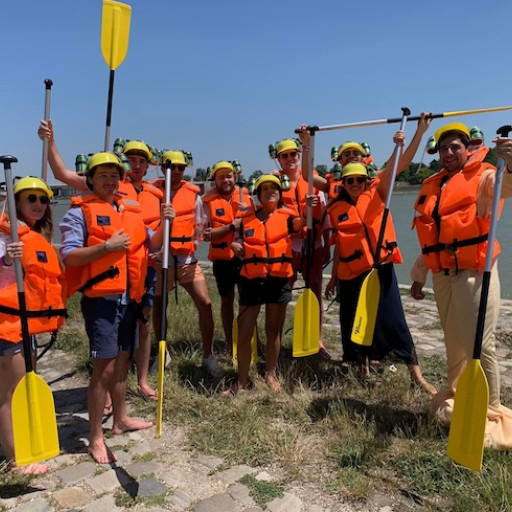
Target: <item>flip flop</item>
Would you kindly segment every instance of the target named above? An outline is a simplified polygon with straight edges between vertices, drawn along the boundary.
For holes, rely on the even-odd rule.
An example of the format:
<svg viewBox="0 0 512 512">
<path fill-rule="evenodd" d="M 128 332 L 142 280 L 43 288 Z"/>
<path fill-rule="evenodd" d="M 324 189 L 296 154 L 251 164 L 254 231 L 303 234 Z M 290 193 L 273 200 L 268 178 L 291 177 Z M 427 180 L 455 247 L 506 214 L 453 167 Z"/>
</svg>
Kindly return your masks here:
<svg viewBox="0 0 512 512">
<path fill-rule="evenodd" d="M 138 389 L 138 395 L 145 400 L 154 401 L 158 401 L 158 392 L 150 393 L 149 394 L 144 392 L 139 388 Z"/>
<path fill-rule="evenodd" d="M 112 414 L 113 410 L 113 405 L 112 403 L 109 405 L 105 405 L 103 411 L 103 415 L 105 416 L 109 416 Z"/>
</svg>

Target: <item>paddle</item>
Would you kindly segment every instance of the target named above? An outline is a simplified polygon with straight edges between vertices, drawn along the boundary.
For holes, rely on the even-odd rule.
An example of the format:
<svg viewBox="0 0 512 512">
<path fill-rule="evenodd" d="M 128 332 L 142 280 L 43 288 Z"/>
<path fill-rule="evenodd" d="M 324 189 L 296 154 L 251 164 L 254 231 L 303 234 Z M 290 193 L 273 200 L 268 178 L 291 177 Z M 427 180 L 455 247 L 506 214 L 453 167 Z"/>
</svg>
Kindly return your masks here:
<svg viewBox="0 0 512 512">
<path fill-rule="evenodd" d="M 108 152 L 110 135 L 112 106 L 115 70 L 123 61 L 127 54 L 129 37 L 131 10 L 131 6 L 112 0 L 103 0 L 101 35 L 101 48 L 102 54 L 110 70 L 107 111 L 105 139 L 104 150 Z"/>
<path fill-rule="evenodd" d="M 388 119 L 383 119 L 350 123 L 335 125 L 331 125 L 318 127 L 314 127 L 318 131 L 325 131 L 342 129 L 355 127 L 370 126 L 393 123 L 397 123 L 402 121 L 402 118 L 392 118 Z M 491 112 L 502 111 L 512 109 L 512 106 L 507 106 L 503 107 L 489 108 L 483 109 L 467 110 L 432 114 L 426 117 L 432 119 L 450 117 L 474 114 L 479 114 Z M 421 116 L 413 116 L 408 117 L 407 121 L 417 121 L 421 119 Z M 295 133 L 299 133 L 299 131 L 295 129 Z"/>
<path fill-rule="evenodd" d="M 378 272 L 380 265 L 380 254 L 382 246 L 387 222 L 389 215 L 389 207 L 399 162 L 401 145 L 396 143 L 391 176 L 387 192 L 381 225 L 377 242 L 375 249 L 373 266 L 369 273 L 365 278 L 361 287 L 352 329 L 351 340 L 355 343 L 366 346 L 372 345 L 374 331 L 380 297 L 380 284 Z M 401 121 L 400 130 L 404 130 L 410 110 L 406 107 L 402 107 L 403 114 Z"/>
<path fill-rule="evenodd" d="M 293 334 L 293 357 L 302 357 L 318 353 L 319 349 L 319 341 L 320 325 L 319 321 L 320 315 L 319 302 L 316 296 L 310 288 L 310 271 L 312 264 L 313 254 L 312 250 L 314 242 L 313 235 L 313 224 L 312 207 L 308 205 L 307 210 L 306 262 L 305 283 L 306 288 L 299 298 L 295 308 Z M 308 179 L 308 195 L 312 194 L 313 188 L 314 151 L 316 127 L 310 127 L 308 130 L 310 134 L 309 158 Z"/>
<path fill-rule="evenodd" d="M 156 434 L 157 438 L 161 436 L 162 428 L 163 396 L 164 372 L 167 347 L 166 341 L 167 327 L 167 298 L 168 276 L 169 254 L 170 230 L 170 219 L 166 218 L 164 222 L 163 256 L 162 263 L 162 310 L 160 336 L 158 358 L 158 384 L 157 389 L 158 393 L 156 425 Z M 171 168 L 172 164 L 170 160 L 165 161 L 165 204 L 171 203 Z"/>
<path fill-rule="evenodd" d="M 14 259 L 14 264 L 17 288 L 26 373 L 16 387 L 12 397 L 12 419 L 15 460 L 18 467 L 41 461 L 58 455 L 60 450 L 58 436 L 54 402 L 51 390 L 47 383 L 33 372 L 32 356 L 23 279 L 23 271 L 20 259 Z M 14 243 L 19 242 L 17 227 L 16 209 L 12 182 L 11 163 L 18 162 L 14 156 L 0 156 L 0 162 L 4 165 L 9 217 L 11 224 L 11 236 Z"/>
<path fill-rule="evenodd" d="M 44 119 L 46 121 L 48 121 L 50 117 L 51 88 L 53 84 L 52 79 L 44 79 L 45 89 L 45 96 Z M 48 139 L 45 137 L 43 140 L 42 166 L 41 174 L 41 178 L 45 181 L 47 180 L 48 152 Z"/>
<path fill-rule="evenodd" d="M 499 212 L 503 175 L 506 164 L 505 159 L 499 158 L 497 165 L 490 225 L 487 243 L 487 250 L 484 271 L 482 279 L 481 292 L 474 346 L 473 359 L 467 366 L 458 381 L 455 396 L 447 449 L 447 454 L 456 462 L 475 471 L 481 471 L 483 455 L 485 431 L 489 398 L 488 383 L 480 362 L 488 296 L 493 260 L 493 250 Z M 507 137 L 512 130 L 512 126 L 508 125 L 499 128 L 496 133 L 501 137 Z"/>
</svg>

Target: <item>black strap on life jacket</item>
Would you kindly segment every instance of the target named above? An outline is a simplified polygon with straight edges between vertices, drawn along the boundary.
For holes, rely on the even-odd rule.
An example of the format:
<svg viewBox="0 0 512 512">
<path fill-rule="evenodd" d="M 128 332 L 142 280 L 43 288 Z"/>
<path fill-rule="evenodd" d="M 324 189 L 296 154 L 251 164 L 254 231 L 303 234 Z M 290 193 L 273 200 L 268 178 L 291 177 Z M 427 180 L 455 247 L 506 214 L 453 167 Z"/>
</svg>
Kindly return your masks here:
<svg viewBox="0 0 512 512">
<path fill-rule="evenodd" d="M 67 318 L 68 316 L 66 308 L 55 308 L 49 307 L 48 309 L 42 310 L 27 310 L 24 312 L 27 318 L 48 318 L 60 316 Z M 3 313 L 15 316 L 21 316 L 21 312 L 19 308 L 14 308 L 2 305 L 0 305 L 0 312 Z"/>
<path fill-rule="evenodd" d="M 81 287 L 77 290 L 82 293 L 89 288 L 107 279 L 113 278 L 119 275 L 120 271 L 118 267 L 111 266 L 110 268 L 91 278 Z"/>
</svg>

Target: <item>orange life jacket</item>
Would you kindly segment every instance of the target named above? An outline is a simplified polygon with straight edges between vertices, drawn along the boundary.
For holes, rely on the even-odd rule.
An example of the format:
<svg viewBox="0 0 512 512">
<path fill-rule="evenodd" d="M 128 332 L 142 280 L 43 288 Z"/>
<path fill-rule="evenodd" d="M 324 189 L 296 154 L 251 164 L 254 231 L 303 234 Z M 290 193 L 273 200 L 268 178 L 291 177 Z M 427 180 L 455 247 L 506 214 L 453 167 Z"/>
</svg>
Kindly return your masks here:
<svg viewBox="0 0 512 512">
<path fill-rule="evenodd" d="M 235 189 L 228 199 L 218 193 L 216 188 L 209 190 L 203 197 L 204 203 L 208 205 L 210 213 L 211 228 L 217 228 L 231 224 L 235 218 L 242 204 L 247 208 L 252 208 L 252 201 L 247 189 L 244 187 L 242 191 L 242 203 L 240 200 L 240 190 Z M 234 232 L 229 232 L 228 234 L 211 242 L 208 257 L 211 261 L 222 260 L 231 260 L 235 255 L 231 249 L 231 244 L 234 238 Z"/>
<path fill-rule="evenodd" d="M 371 184 L 369 189 L 364 192 L 358 197 L 356 206 L 343 199 L 336 200 L 327 208 L 334 230 L 334 239 L 339 255 L 339 261 L 337 271 L 337 277 L 341 280 L 350 280 L 373 267 L 376 247 L 382 222 L 384 209 L 384 203 L 377 190 L 378 180 L 374 180 Z M 386 223 L 382 245 L 379 257 L 379 265 L 391 262 L 396 263 L 402 263 L 402 258 L 396 242 L 396 235 L 390 213 Z"/>
<path fill-rule="evenodd" d="M 476 199 L 482 173 L 487 169 L 496 169 L 491 165 L 482 161 L 488 151 L 477 151 L 469 158 L 462 171 L 449 178 L 445 169 L 425 179 L 415 204 L 415 209 L 418 214 L 413 221 L 413 225 L 416 229 L 425 263 L 434 274 L 442 269 L 453 269 L 484 270 L 490 219 L 483 219 L 477 216 Z M 496 239 L 492 257 L 497 258 L 500 251 L 499 243 Z M 437 204 L 438 218 L 434 215 Z"/>
<path fill-rule="evenodd" d="M 66 275 L 69 285 L 69 296 L 78 290 L 90 297 L 99 297 L 124 293 L 128 286 L 130 298 L 139 303 L 145 291 L 144 284 L 147 267 L 147 235 L 142 219 L 141 211 L 138 203 L 128 199 L 117 198 L 116 202 L 118 207 L 117 211 L 107 202 L 90 192 L 71 198 L 71 205 L 82 209 L 88 235 L 86 246 L 91 246 L 104 243 L 116 232 L 121 229 L 130 237 L 130 248 L 126 251 L 105 251 L 104 255 L 86 265 L 66 268 Z"/>
<path fill-rule="evenodd" d="M 242 264 L 241 275 L 251 279 L 269 276 L 287 278 L 293 276 L 292 261 L 292 249 L 291 234 L 293 230 L 291 222 L 295 216 L 294 212 L 286 208 L 278 208 L 263 222 L 258 219 L 254 211 L 242 217 L 242 229 L 245 254 Z"/>
<path fill-rule="evenodd" d="M 29 333 L 31 335 L 57 330 L 62 326 L 67 316 L 65 300 L 65 284 L 62 267 L 56 252 L 49 242 L 40 234 L 32 230 L 26 225 L 20 225 L 18 229 L 19 240 L 24 244 L 21 262 L 24 273 L 23 282 Z M 17 285 L 15 282 L 0 290 L 0 338 L 13 342 L 19 342 L 22 337 Z M 5 217 L 0 220 L 0 231 L 10 234 L 10 223 Z"/>
<path fill-rule="evenodd" d="M 335 200 L 338 196 L 340 192 L 343 187 L 341 178 L 336 180 L 331 172 L 325 175 L 325 179 L 327 180 L 328 186 L 328 201 L 329 203 Z"/>
<path fill-rule="evenodd" d="M 130 181 L 126 180 L 120 183 L 118 191 L 129 199 L 138 202 L 142 211 L 142 215 L 145 227 L 146 226 L 153 231 L 157 229 L 161 219 L 160 206 L 164 195 L 161 189 L 148 182 L 142 181 L 142 190 L 138 192 Z"/>
</svg>

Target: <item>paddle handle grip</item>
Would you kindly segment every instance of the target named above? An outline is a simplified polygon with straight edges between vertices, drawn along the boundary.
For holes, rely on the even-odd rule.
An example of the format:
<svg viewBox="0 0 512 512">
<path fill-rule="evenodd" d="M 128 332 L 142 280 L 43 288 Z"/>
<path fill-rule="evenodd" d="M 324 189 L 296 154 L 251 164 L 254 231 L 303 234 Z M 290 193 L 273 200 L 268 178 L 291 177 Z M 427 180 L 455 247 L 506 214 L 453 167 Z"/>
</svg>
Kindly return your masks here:
<svg viewBox="0 0 512 512">
<path fill-rule="evenodd" d="M 51 90 L 53 83 L 51 79 L 44 79 L 45 89 L 45 97 L 44 116 L 44 120 L 48 121 L 50 117 Z M 48 153 L 48 139 L 45 137 L 43 140 L 43 148 L 42 157 L 41 176 L 44 181 L 48 180 L 47 179 Z"/>
</svg>

